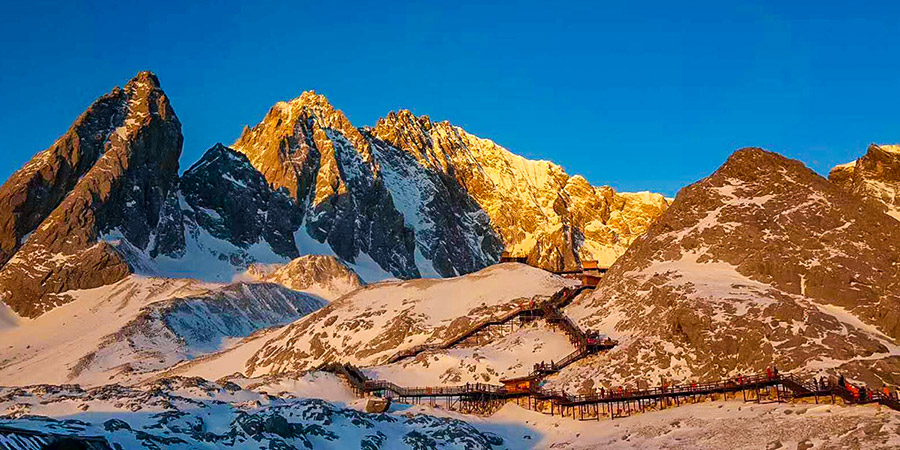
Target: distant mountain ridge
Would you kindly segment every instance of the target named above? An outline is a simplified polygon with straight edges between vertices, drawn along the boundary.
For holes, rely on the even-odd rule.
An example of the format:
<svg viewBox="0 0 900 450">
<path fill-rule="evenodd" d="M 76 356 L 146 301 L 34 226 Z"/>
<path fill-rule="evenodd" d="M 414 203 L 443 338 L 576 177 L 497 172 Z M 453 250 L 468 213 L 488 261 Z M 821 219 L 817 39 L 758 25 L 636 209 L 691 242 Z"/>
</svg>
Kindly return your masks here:
<svg viewBox="0 0 900 450">
<path fill-rule="evenodd" d="M 572 177 L 552 162 L 527 160 L 450 124 L 412 115 L 408 110 L 391 113 L 372 127 L 356 128 L 322 96 L 310 91 L 293 100 L 276 104 L 258 125 L 246 128 L 232 149 L 218 143 L 178 177 L 182 141 L 181 124 L 154 74 L 143 71 L 125 85 L 98 99 L 57 142 L 12 175 L 0 190 L 0 298 L 21 316 L 34 317 L 72 299 L 66 292 L 111 284 L 133 273 L 228 282 L 255 263 L 284 264 L 307 253 L 339 257 L 364 280 L 450 276 L 474 272 L 497 262 L 503 250 L 528 257 L 529 263 L 550 270 L 572 269 L 588 258 L 611 264 L 668 205 L 658 193 L 621 194 L 608 187 L 593 187 L 581 176 Z"/>
</svg>

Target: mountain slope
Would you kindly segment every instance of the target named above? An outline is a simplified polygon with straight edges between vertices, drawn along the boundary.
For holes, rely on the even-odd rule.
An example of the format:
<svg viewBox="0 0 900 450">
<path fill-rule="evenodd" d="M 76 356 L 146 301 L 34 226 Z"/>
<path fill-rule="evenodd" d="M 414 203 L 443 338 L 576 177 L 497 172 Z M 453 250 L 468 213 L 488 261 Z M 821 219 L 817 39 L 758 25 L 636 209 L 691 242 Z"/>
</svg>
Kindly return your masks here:
<svg viewBox="0 0 900 450">
<path fill-rule="evenodd" d="M 98 100 L 53 147 L 41 153 L 8 180 L 0 190 L 6 197 L 0 203 L 5 214 L 22 217 L 3 238 L 3 255 L 8 257 L 12 242 L 28 236 L 0 272 L 0 297 L 20 315 L 32 317 L 70 300 L 64 291 L 97 287 L 122 279 L 130 273 L 129 264 L 105 240 L 110 236 L 127 241 L 137 248 L 149 250 L 154 244 L 159 215 L 169 191 L 177 178 L 178 164 L 182 143 L 181 126 L 155 76 L 148 72 L 142 72 L 125 86 Z M 36 193 L 22 198 L 22 191 Z M 74 162 L 76 170 L 68 168 Z"/>
<path fill-rule="evenodd" d="M 114 382 L 138 382 L 177 363 L 229 347 L 232 339 L 245 337 L 263 328 L 287 324 L 323 306 L 325 302 L 319 298 L 267 283 L 242 283 L 224 286 L 205 284 L 192 280 L 149 278 L 132 276 L 112 285 L 70 293 L 74 300 L 35 319 L 26 319 L 14 326 L 0 331 L 0 339 L 3 343 L 3 357 L 0 361 L 0 385 L 21 385 L 41 383 L 76 383 L 92 385 Z"/>
<path fill-rule="evenodd" d="M 598 328 L 623 342 L 610 353 L 565 370 L 557 382 L 584 389 L 600 383 L 698 379 L 714 379 L 743 372 L 757 372 L 774 363 L 783 370 L 830 368 L 855 359 L 879 359 L 900 351 L 895 342 L 900 336 L 900 299 L 897 295 L 900 258 L 900 224 L 872 205 L 864 204 L 798 162 L 758 149 L 741 149 L 714 174 L 682 190 L 666 213 L 632 246 L 605 277 L 593 295 L 580 298 L 568 311 L 584 326 Z"/>
<path fill-rule="evenodd" d="M 535 296 L 549 296 L 572 282 L 542 270 L 519 264 L 500 264 L 472 274 L 450 279 L 425 279 L 400 282 L 385 282 L 367 286 L 339 299 L 313 314 L 286 327 L 279 335 L 272 338 L 241 368 L 235 368 L 249 376 L 270 373 L 280 373 L 312 368 L 324 362 L 337 361 L 368 365 L 384 361 L 398 351 L 422 344 L 438 342 L 457 333 L 468 325 L 482 319 L 514 309 L 518 304 Z"/>
</svg>

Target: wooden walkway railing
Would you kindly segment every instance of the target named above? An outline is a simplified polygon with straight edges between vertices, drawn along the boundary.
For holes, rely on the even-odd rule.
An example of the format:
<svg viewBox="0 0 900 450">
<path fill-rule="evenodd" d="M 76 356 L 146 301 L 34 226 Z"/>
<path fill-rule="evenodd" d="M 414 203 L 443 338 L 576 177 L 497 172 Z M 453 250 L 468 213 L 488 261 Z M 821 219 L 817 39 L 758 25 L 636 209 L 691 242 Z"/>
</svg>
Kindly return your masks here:
<svg viewBox="0 0 900 450">
<path fill-rule="evenodd" d="M 591 288 L 585 285 L 572 288 L 563 288 L 544 300 L 537 301 L 538 296 L 520 304 L 514 309 L 499 316 L 494 316 L 483 319 L 467 327 L 455 335 L 439 343 L 418 345 L 400 351 L 389 357 L 385 364 L 391 364 L 427 351 L 447 349 L 457 345 L 472 336 L 490 326 L 501 325 L 524 315 L 535 316 L 540 312 L 548 322 L 560 324 L 562 329 L 578 346 L 586 345 L 584 333 L 567 317 L 558 310 L 565 306 L 582 292 Z"/>
<path fill-rule="evenodd" d="M 370 392 L 398 398 L 451 397 L 484 401 L 507 400 L 528 397 L 535 400 L 552 402 L 551 409 L 572 408 L 588 405 L 603 405 L 633 403 L 644 405 L 644 401 L 674 400 L 677 405 L 680 399 L 718 394 L 741 393 L 755 392 L 755 398 L 759 401 L 760 391 L 774 387 L 779 401 L 810 397 L 839 397 L 847 404 L 862 404 L 877 403 L 900 412 L 900 400 L 896 396 L 886 395 L 879 391 L 868 389 L 864 398 L 833 381 L 823 386 L 813 378 L 799 374 L 759 374 L 731 378 L 710 382 L 684 384 L 643 389 L 613 389 L 586 395 L 575 395 L 560 391 L 548 390 L 537 387 L 529 389 L 508 389 L 504 386 L 481 383 L 472 383 L 455 386 L 403 387 L 389 381 L 368 379 L 359 369 L 347 364 L 332 363 L 319 369 L 343 375 L 358 392 Z"/>
</svg>

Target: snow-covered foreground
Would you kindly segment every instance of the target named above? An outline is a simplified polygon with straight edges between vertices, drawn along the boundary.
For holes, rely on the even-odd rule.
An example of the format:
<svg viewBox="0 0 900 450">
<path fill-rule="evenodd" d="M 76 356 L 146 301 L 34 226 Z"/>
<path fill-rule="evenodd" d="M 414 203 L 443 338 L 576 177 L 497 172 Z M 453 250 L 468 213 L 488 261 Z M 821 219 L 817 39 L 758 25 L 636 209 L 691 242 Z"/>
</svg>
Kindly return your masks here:
<svg viewBox="0 0 900 450">
<path fill-rule="evenodd" d="M 900 415 L 893 411 L 873 406 L 818 405 L 805 403 L 791 404 L 758 404 L 739 401 L 719 401 L 685 406 L 613 420 L 579 421 L 570 418 L 552 417 L 509 404 L 492 416 L 473 425 L 501 435 L 511 448 L 598 449 L 748 449 L 900 449 Z M 503 428 L 527 427 L 531 433 L 519 436 Z"/>
<path fill-rule="evenodd" d="M 782 404 L 756 404 L 732 400 L 695 404 L 623 418 L 579 421 L 535 412 L 509 403 L 491 417 L 465 415 L 437 407 L 395 404 L 384 414 L 364 413 L 365 400 L 356 398 L 341 380 L 330 374 L 310 373 L 302 375 L 255 378 L 234 377 L 216 382 L 180 377 L 160 380 L 136 389 L 112 385 L 84 390 L 75 386 L 38 386 L 23 388 L 0 388 L 0 425 L 85 436 L 101 436 L 125 448 L 314 448 L 333 449 L 354 448 L 377 449 L 416 448 L 515 449 L 538 448 L 571 449 L 843 449 L 847 448 L 892 449 L 900 447 L 900 414 L 874 406 L 817 405 L 810 403 Z"/>
<path fill-rule="evenodd" d="M 112 385 L 86 390 L 73 386 L 41 386 L 0 390 L 0 418 L 0 425 L 63 434 L 104 437 L 112 444 L 127 448 L 159 448 L 182 449 L 206 448 L 257 449 L 319 448 L 332 449 L 354 448 L 375 449 L 411 448 L 448 448 L 487 449 L 502 448 L 504 440 L 495 434 L 482 431 L 461 420 L 422 414 L 408 414 L 402 404 L 385 414 L 368 414 L 360 411 L 361 401 L 339 402 L 349 400 L 348 393 L 332 376 L 310 376 L 299 380 L 272 380 L 255 384 L 248 382 L 246 389 L 233 382 L 213 383 L 194 378 L 175 378 L 162 380 L 140 389 Z M 297 395 L 331 396 L 332 402 L 316 398 L 301 398 Z"/>
</svg>

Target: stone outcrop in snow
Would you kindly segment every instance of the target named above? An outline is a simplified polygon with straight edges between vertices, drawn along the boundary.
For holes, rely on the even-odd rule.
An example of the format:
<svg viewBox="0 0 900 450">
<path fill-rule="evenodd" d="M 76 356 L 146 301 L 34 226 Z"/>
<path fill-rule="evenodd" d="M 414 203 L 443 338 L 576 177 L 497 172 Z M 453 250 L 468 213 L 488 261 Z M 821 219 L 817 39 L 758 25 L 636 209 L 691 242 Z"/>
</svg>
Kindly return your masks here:
<svg viewBox="0 0 900 450">
<path fill-rule="evenodd" d="M 636 382 L 644 380 L 657 385 L 661 379 L 716 379 L 739 373 L 757 372 L 774 363 L 783 370 L 830 368 L 855 359 L 875 360 L 897 352 L 895 341 L 900 335 L 900 301 L 895 288 L 900 282 L 900 225 L 873 205 L 864 204 L 796 161 L 758 149 L 740 149 L 714 174 L 682 190 L 664 215 L 626 253 L 607 274 L 593 295 L 579 298 L 568 312 L 584 326 L 606 332 L 621 342 L 613 351 L 563 370 L 558 382 L 576 388 L 593 388 L 598 383 Z M 878 382 L 870 372 L 869 382 Z"/>
<path fill-rule="evenodd" d="M 290 289 L 313 294 L 330 301 L 338 298 L 361 287 L 363 283 L 356 273 L 336 257 L 323 255 L 304 255 L 284 265 L 265 265 L 259 264 L 251 265 L 247 273 L 250 277 L 262 281 L 280 284 Z"/>
<path fill-rule="evenodd" d="M 896 219 L 900 220 L 900 145 L 881 145 L 871 144 L 866 153 L 856 161 L 834 167 L 829 174 L 829 179 L 846 190 L 867 200 L 877 202 L 885 207 L 887 213 Z"/>
</svg>

